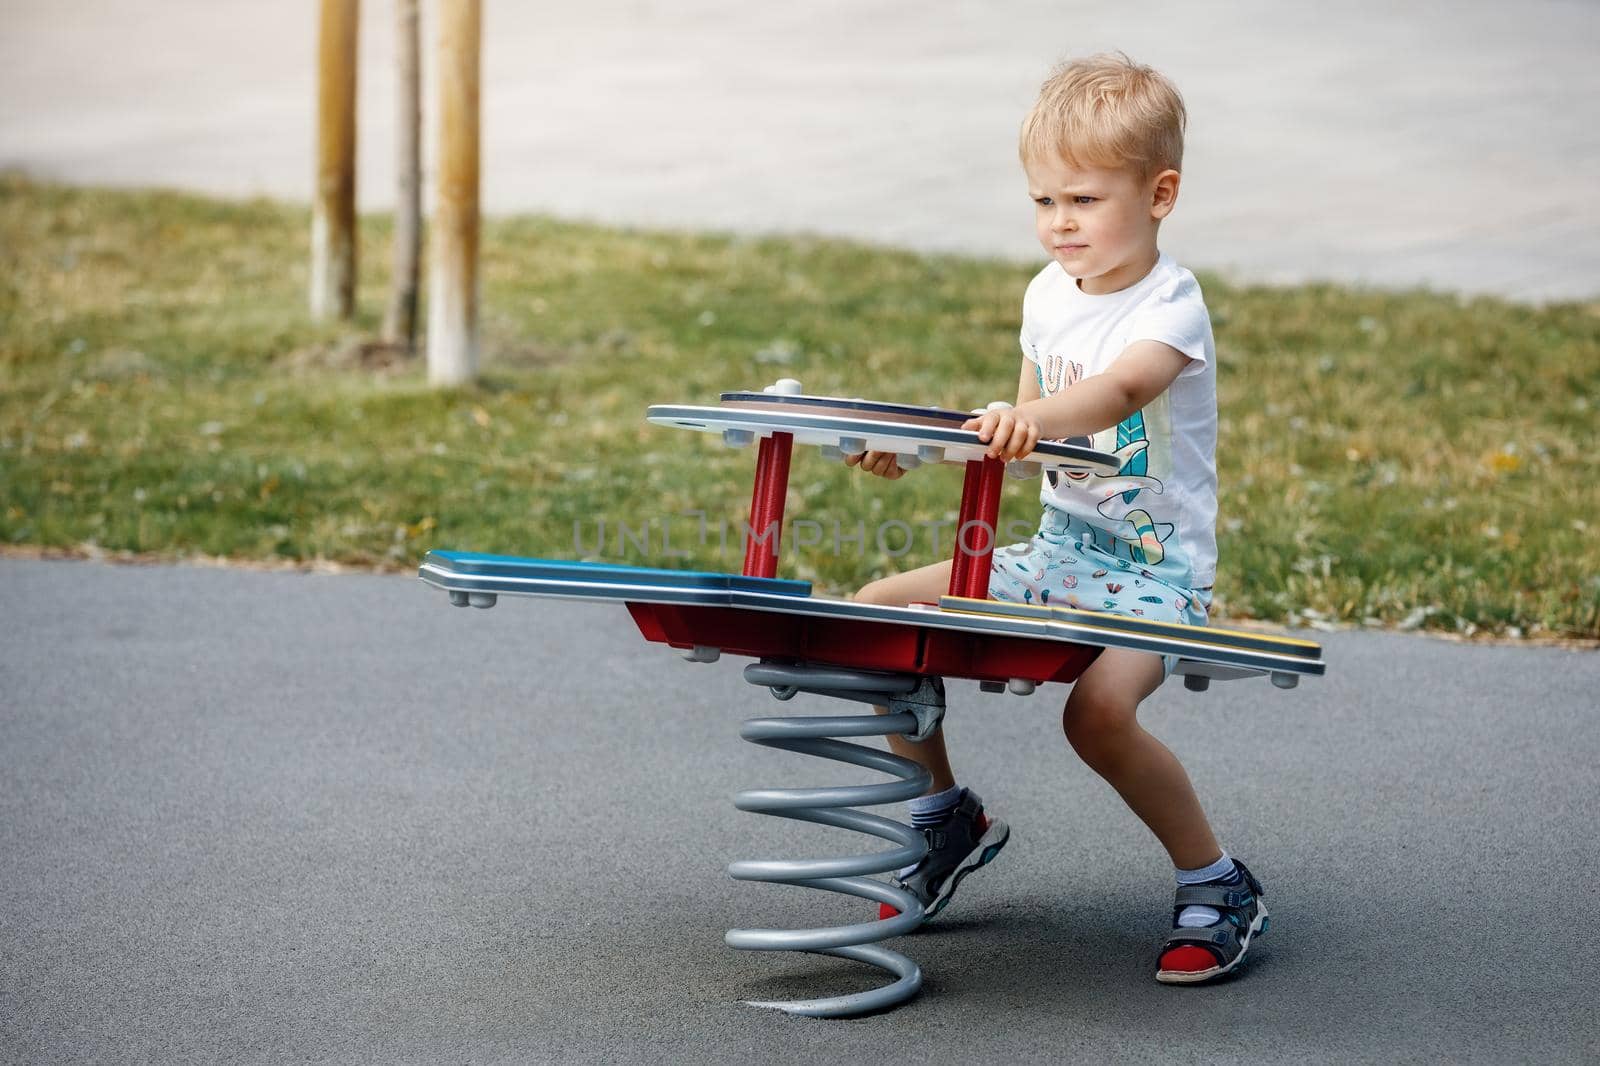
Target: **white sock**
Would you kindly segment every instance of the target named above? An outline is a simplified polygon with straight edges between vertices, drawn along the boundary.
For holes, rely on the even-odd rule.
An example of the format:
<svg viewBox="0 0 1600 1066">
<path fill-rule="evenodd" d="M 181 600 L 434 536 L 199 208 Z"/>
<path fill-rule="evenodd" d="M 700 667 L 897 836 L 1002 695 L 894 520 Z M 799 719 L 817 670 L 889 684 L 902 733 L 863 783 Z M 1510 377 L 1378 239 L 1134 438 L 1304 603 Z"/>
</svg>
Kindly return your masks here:
<svg viewBox="0 0 1600 1066">
<path fill-rule="evenodd" d="M 1220 858 L 1208 866 L 1192 870 L 1176 869 L 1176 879 L 1179 886 L 1219 881 L 1226 882 L 1238 879 L 1237 868 L 1227 851 L 1223 851 Z M 1184 928 L 1198 928 L 1213 925 L 1221 920 L 1221 913 L 1213 907 L 1197 905 L 1185 906 L 1178 916 L 1177 925 Z"/>
</svg>

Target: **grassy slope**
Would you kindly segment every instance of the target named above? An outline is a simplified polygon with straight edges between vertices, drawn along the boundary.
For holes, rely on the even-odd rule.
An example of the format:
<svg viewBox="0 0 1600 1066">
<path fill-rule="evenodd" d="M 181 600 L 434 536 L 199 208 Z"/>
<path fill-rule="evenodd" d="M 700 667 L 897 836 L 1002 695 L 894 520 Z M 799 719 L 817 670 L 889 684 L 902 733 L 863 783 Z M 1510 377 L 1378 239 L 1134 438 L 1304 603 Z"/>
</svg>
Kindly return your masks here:
<svg viewBox="0 0 1600 1066">
<path fill-rule="evenodd" d="M 715 523 L 745 518 L 751 456 L 702 436 L 647 426 L 640 415 L 649 402 L 710 402 L 718 392 L 797 376 L 808 390 L 967 408 L 1011 393 L 1017 372 L 1016 318 L 1030 266 L 892 252 L 821 239 L 754 239 L 609 229 L 529 217 L 489 221 L 483 239 L 484 380 L 474 389 L 429 390 L 415 365 L 377 373 L 343 359 L 382 308 L 387 220 L 362 220 L 361 320 L 351 329 L 311 325 L 304 311 L 308 218 L 300 206 L 43 185 L 10 175 L 0 190 L 0 543 L 49 545 L 411 566 L 429 546 L 576 558 L 575 521 L 592 557 L 737 570 L 736 542 L 719 558 Z M 1526 307 L 1436 294 L 1238 287 L 1201 275 L 1215 322 L 1220 368 L 1220 606 L 1233 617 L 1339 619 L 1464 630 L 1600 636 L 1600 303 Z M 900 559 L 877 549 L 870 532 L 884 519 L 926 522 L 953 517 L 960 477 L 953 469 L 922 470 L 891 484 L 797 453 L 788 515 L 822 522 L 824 544 L 785 561 L 783 570 L 839 595 L 873 576 L 939 559 L 925 527 Z M 1034 520 L 1036 483 L 1008 482 L 1004 519 Z M 848 530 L 867 522 L 866 550 L 831 551 L 833 522 Z M 652 527 L 649 551 L 617 542 L 617 522 Z M 709 544 L 697 545 L 696 508 L 711 518 Z M 662 528 L 688 557 L 662 555 Z"/>
</svg>

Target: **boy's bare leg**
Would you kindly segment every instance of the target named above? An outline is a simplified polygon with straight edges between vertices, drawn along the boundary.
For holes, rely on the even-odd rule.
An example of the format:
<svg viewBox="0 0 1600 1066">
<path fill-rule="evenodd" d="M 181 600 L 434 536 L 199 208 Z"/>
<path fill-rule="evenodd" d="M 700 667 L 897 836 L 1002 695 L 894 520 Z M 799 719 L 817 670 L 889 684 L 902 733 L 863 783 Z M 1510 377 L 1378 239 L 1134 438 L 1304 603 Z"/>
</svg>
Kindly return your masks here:
<svg viewBox="0 0 1600 1066">
<path fill-rule="evenodd" d="M 1153 654 L 1106 648 L 1075 683 L 1063 712 L 1063 726 L 1070 743 L 1085 763 L 1108 781 L 1165 846 L 1176 868 L 1197 869 L 1218 860 L 1222 853 L 1184 768 L 1168 748 L 1139 725 L 1136 715 L 1138 705 L 1163 682 L 1161 659 Z"/>
<path fill-rule="evenodd" d="M 904 606 L 914 601 L 935 602 L 948 591 L 952 562 L 946 561 L 901 573 L 869 583 L 854 595 L 854 601 L 889 606 Z M 927 795 L 944 791 L 954 786 L 955 781 L 950 765 L 941 726 L 922 742 L 916 742 L 900 735 L 889 735 L 887 739 L 892 753 L 922 766 L 932 774 L 933 780 Z M 875 713 L 888 714 L 887 706 L 874 706 Z"/>
</svg>

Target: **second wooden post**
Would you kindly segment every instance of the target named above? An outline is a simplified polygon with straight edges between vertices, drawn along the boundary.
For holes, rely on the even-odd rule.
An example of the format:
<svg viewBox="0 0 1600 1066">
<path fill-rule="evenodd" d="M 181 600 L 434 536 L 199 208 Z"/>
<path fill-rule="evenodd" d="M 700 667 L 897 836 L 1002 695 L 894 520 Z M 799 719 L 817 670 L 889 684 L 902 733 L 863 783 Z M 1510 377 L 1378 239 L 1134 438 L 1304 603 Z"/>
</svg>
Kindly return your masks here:
<svg viewBox="0 0 1600 1066">
<path fill-rule="evenodd" d="M 475 379 L 477 368 L 478 325 L 479 161 L 479 63 L 481 24 L 481 0 L 444 0 L 439 6 L 440 28 L 438 58 L 439 165 L 430 246 L 427 348 L 428 379 L 434 385 L 462 384 Z"/>
</svg>

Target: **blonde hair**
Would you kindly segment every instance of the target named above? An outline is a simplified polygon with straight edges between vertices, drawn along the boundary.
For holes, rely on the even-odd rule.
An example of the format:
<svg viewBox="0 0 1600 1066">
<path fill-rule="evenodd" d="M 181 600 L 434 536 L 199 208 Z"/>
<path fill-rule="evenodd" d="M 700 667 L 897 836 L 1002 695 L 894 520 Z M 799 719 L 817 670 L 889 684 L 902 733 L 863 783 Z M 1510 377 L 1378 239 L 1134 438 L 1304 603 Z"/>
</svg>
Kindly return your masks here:
<svg viewBox="0 0 1600 1066">
<path fill-rule="evenodd" d="M 1075 167 L 1134 168 L 1142 181 L 1164 170 L 1181 170 L 1186 111 L 1178 90 L 1167 77 L 1119 52 L 1099 54 L 1065 63 L 1044 82 L 1037 101 L 1022 123 L 1019 152 L 1023 164 L 1056 157 Z"/>
</svg>

